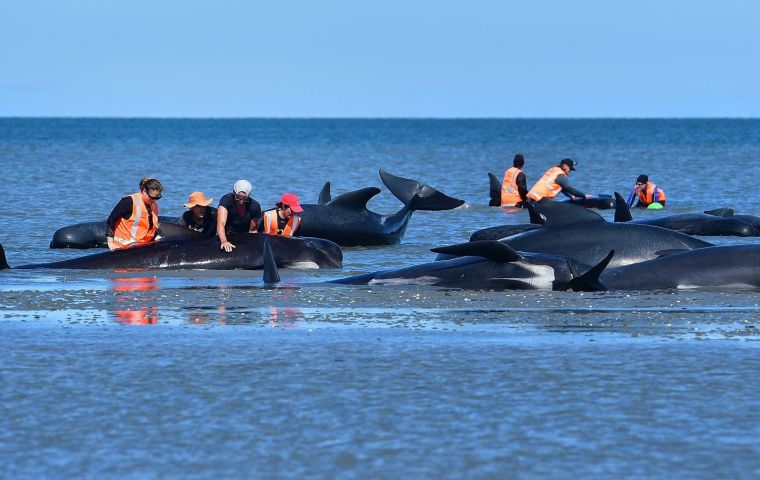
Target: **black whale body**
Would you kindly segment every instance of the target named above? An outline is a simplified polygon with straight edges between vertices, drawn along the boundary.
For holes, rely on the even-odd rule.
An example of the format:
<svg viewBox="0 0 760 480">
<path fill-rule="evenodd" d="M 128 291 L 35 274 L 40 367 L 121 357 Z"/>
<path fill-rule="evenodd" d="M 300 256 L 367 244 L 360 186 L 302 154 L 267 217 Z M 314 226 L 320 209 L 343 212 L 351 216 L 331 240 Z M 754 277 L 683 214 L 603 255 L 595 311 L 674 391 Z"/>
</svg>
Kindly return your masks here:
<svg viewBox="0 0 760 480">
<path fill-rule="evenodd" d="M 697 213 L 677 214 L 658 218 L 633 221 L 629 207 L 616 191 L 617 205 L 615 215 L 615 222 L 628 222 L 643 225 L 651 225 L 660 227 L 690 235 L 707 236 L 760 236 L 760 218 L 752 215 L 735 215 L 731 209 L 718 209 Z"/>
<path fill-rule="evenodd" d="M 599 282 L 599 276 L 614 255 L 610 252 L 593 267 L 563 256 L 518 252 L 498 241 L 476 241 L 451 246 L 432 249 L 433 252 L 457 256 L 447 260 L 431 262 L 399 269 L 381 271 L 334 280 L 329 283 L 356 285 L 425 285 L 454 288 L 486 289 L 603 291 L 607 289 Z"/>
<path fill-rule="evenodd" d="M 760 288 L 760 245 L 732 245 L 728 246 L 716 246 L 686 251 L 635 264 L 609 269 L 602 273 L 601 280 L 609 290 L 639 290 L 688 289 L 693 288 L 708 289 L 712 288 L 755 289 Z"/>
<path fill-rule="evenodd" d="M 369 187 L 343 194 L 331 199 L 329 182 L 323 187 L 318 204 L 302 204 L 300 235 L 329 239 L 342 246 L 365 246 L 398 244 L 402 239 L 413 212 L 417 210 L 435 211 L 452 209 L 461 206 L 465 201 L 452 198 L 429 186 L 416 181 L 395 176 L 380 169 L 379 173 L 384 185 L 405 205 L 397 213 L 389 215 L 381 215 L 367 209 L 367 202 L 381 191 L 377 187 Z"/>
<path fill-rule="evenodd" d="M 70 248 L 74 249 L 107 248 L 106 233 L 106 220 L 98 222 L 85 222 L 62 227 L 55 232 L 50 243 L 50 248 Z M 201 234 L 178 223 L 179 217 L 159 216 L 159 223 L 158 234 L 164 240 L 179 240 L 201 236 Z"/>
<path fill-rule="evenodd" d="M 569 256 L 589 265 L 596 262 L 611 250 L 616 251 L 609 267 L 615 267 L 652 259 L 657 257 L 665 251 L 692 249 L 713 246 L 710 243 L 676 232 L 654 226 L 607 222 L 598 214 L 585 208 L 562 202 L 543 200 L 537 206 L 529 205 L 547 218 L 543 227 L 500 240 L 517 251 Z"/>
<path fill-rule="evenodd" d="M 205 236 L 189 239 L 158 242 L 144 246 L 94 254 L 57 262 L 23 265 L 14 268 L 22 269 L 45 268 L 68 269 L 104 269 L 153 270 L 160 269 L 171 270 L 194 269 L 222 270 L 235 269 L 259 269 L 263 267 L 264 241 L 268 240 L 274 253 L 275 262 L 279 267 L 294 268 L 342 268 L 342 252 L 339 246 L 326 239 L 273 236 L 262 234 L 239 234 L 229 236 L 230 241 L 237 246 L 229 253 L 221 250 L 218 238 Z M 9 268 L 1 245 L 0 270 Z"/>
</svg>

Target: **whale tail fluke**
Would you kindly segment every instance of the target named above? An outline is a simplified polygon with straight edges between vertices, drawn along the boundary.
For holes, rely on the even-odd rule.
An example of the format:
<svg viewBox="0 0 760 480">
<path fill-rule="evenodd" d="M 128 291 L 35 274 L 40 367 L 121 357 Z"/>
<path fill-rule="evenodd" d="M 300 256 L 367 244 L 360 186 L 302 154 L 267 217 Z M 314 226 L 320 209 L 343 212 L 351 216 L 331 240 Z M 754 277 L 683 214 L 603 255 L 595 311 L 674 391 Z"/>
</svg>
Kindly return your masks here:
<svg viewBox="0 0 760 480">
<path fill-rule="evenodd" d="M 616 200 L 614 222 L 628 222 L 633 220 L 630 211 L 628 204 L 618 192 L 614 193 Z"/>
<path fill-rule="evenodd" d="M 464 204 L 464 201 L 450 197 L 430 186 L 420 183 L 416 181 L 396 176 L 381 170 L 379 172 L 382 181 L 391 192 L 395 196 L 410 210 L 422 210 L 433 211 L 448 210 L 456 208 Z"/>
<path fill-rule="evenodd" d="M 7 262 L 6 255 L 4 249 L 0 243 L 0 270 L 5 270 L 10 269 L 10 267 Z"/>
<path fill-rule="evenodd" d="M 263 281 L 265 285 L 273 285 L 280 282 L 280 277 L 269 239 L 265 237 L 263 249 Z"/>
<path fill-rule="evenodd" d="M 614 255 L 614 250 L 611 250 L 603 260 L 583 274 L 572 279 L 568 284 L 566 290 L 590 292 L 597 291 L 606 291 L 608 290 L 601 282 L 599 278 L 602 273 L 610 262 Z"/>
<path fill-rule="evenodd" d="M 490 197 L 489 206 L 501 206 L 501 190 L 502 186 L 501 183 L 495 175 L 489 172 L 488 174 L 489 180 L 489 189 Z"/>
</svg>

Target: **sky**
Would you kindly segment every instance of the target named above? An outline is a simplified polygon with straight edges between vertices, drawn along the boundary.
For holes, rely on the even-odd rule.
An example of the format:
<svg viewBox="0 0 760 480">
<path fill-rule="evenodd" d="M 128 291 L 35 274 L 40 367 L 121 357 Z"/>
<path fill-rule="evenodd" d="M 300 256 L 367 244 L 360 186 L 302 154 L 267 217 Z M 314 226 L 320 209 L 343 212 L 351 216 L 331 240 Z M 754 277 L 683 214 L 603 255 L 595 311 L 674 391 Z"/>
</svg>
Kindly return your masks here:
<svg viewBox="0 0 760 480">
<path fill-rule="evenodd" d="M 334 0 L 216 0 L 212 1 L 142 0 L 3 0 L 0 4 L 0 116 L 135 117 L 411 117 L 423 118 L 670 117 L 760 117 L 760 2 L 752 0 L 524 1 Z"/>
</svg>

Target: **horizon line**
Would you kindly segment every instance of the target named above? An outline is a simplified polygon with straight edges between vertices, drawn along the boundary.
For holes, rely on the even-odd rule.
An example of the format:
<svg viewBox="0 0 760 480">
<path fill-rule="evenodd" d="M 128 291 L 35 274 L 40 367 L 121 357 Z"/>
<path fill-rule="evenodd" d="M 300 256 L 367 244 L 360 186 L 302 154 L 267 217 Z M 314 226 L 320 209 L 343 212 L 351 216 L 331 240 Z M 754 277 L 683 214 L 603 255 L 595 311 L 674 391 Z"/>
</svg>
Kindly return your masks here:
<svg viewBox="0 0 760 480">
<path fill-rule="evenodd" d="M 439 117 L 431 116 L 305 116 L 85 116 L 54 115 L 48 116 L 26 115 L 0 115 L 1 120 L 19 119 L 104 120 L 758 120 L 760 117 L 746 116 L 633 116 L 580 116 L 576 117 L 568 116 L 516 116 L 512 117 L 484 116 L 443 116 Z"/>
</svg>

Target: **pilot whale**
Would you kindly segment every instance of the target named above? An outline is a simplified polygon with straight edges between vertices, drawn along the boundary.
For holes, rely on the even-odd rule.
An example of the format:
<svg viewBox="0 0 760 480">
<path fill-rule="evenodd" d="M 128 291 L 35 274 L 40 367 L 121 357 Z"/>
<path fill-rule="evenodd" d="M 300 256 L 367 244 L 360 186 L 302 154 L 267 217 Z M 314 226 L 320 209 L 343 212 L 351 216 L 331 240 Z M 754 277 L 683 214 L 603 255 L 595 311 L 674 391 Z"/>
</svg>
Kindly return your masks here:
<svg viewBox="0 0 760 480">
<path fill-rule="evenodd" d="M 607 289 L 599 281 L 599 276 L 615 254 L 611 251 L 592 268 L 571 258 L 560 256 L 518 252 L 498 241 L 476 241 L 432 249 L 432 251 L 457 256 L 453 259 L 426 263 L 399 269 L 387 270 L 337 279 L 325 282 L 329 284 L 362 285 L 423 285 L 449 288 L 511 290 L 544 290 L 603 291 Z M 271 263 L 264 269 L 264 275 L 270 282 L 280 280 L 275 268 Z"/>
<path fill-rule="evenodd" d="M 615 214 L 615 222 L 629 222 L 642 225 L 652 225 L 680 232 L 688 235 L 711 236 L 760 236 L 760 218 L 750 215 L 735 215 L 732 209 L 723 208 L 697 213 L 678 214 L 657 218 L 632 221 L 632 217 L 628 205 L 616 191 L 617 204 Z"/>
<path fill-rule="evenodd" d="M 728 246 L 716 246 L 681 252 L 636 264 L 613 268 L 603 272 L 601 279 L 605 286 L 612 290 L 644 290 L 710 288 L 753 289 L 760 289 L 760 245 L 732 245 Z"/>
<path fill-rule="evenodd" d="M 652 259 L 668 252 L 714 246 L 710 243 L 676 232 L 655 226 L 608 222 L 594 211 L 568 203 L 543 200 L 537 205 L 528 205 L 547 218 L 543 227 L 499 240 L 518 251 L 570 256 L 586 264 L 592 264 L 611 250 L 616 251 L 609 267 L 615 267 Z"/>
<path fill-rule="evenodd" d="M 264 261 L 264 241 L 268 240 L 274 253 L 275 262 L 279 267 L 290 268 L 342 268 L 342 251 L 338 245 L 328 240 L 315 238 L 273 236 L 262 234 L 236 234 L 228 237 L 236 247 L 229 253 L 221 250 L 218 238 L 205 236 L 189 239 L 157 242 L 144 246 L 105 252 L 54 262 L 17 266 L 16 269 L 50 268 L 58 269 L 161 270 L 205 269 L 209 270 L 254 269 L 262 268 Z M 4 250 L 0 244 L 0 269 L 9 269 Z"/>
<path fill-rule="evenodd" d="M 106 233 L 106 220 L 98 222 L 85 222 L 63 227 L 54 232 L 53 237 L 50 243 L 50 248 L 70 248 L 77 249 L 100 248 L 107 248 Z M 179 224 L 179 217 L 159 216 L 159 222 L 158 235 L 164 240 L 189 238 L 201 236 L 202 234 Z"/>
<path fill-rule="evenodd" d="M 566 203 L 571 203 L 588 208 L 605 209 L 611 209 L 615 208 L 616 199 L 609 195 L 600 195 L 590 198 L 585 198 L 570 199 L 566 200 Z M 501 206 L 501 194 L 502 182 L 493 174 L 489 172 L 488 174 L 489 180 L 489 206 Z"/>
<path fill-rule="evenodd" d="M 396 176 L 381 170 L 379 174 L 383 183 L 404 205 L 398 212 L 390 215 L 381 215 L 367 209 L 367 202 L 381 191 L 376 187 L 367 187 L 331 198 L 329 181 L 323 188 L 317 204 L 302 204 L 300 235 L 328 239 L 342 246 L 366 246 L 399 244 L 403 237 L 409 221 L 414 211 L 421 210 L 435 211 L 452 209 L 460 206 L 465 202 L 448 196 L 434 188 L 416 181 Z"/>
</svg>

